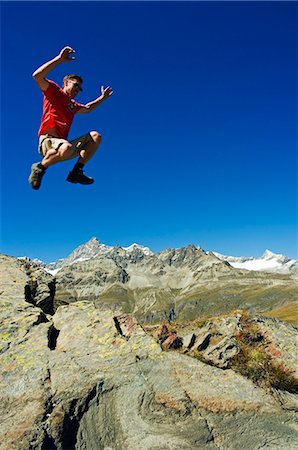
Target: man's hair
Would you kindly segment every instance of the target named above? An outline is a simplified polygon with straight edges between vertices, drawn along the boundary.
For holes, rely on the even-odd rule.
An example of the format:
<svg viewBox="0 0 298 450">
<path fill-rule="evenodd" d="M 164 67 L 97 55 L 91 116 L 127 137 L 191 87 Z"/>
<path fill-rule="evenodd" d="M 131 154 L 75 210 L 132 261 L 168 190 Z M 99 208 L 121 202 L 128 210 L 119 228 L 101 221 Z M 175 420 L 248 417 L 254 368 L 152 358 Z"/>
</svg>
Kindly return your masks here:
<svg viewBox="0 0 298 450">
<path fill-rule="evenodd" d="M 64 75 L 63 81 L 63 85 L 65 81 L 70 79 L 74 79 L 78 81 L 82 84 L 83 82 L 83 80 L 81 76 L 74 74 L 69 74 L 65 76 Z"/>
</svg>

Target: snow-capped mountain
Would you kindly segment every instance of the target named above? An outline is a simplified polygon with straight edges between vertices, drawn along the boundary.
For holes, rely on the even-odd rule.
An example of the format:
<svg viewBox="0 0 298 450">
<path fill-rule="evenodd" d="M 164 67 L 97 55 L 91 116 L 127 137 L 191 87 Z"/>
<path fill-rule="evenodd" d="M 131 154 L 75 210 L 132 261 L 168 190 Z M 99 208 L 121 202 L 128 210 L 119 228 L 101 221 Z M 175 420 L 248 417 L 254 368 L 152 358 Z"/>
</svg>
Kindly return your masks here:
<svg viewBox="0 0 298 450">
<path fill-rule="evenodd" d="M 127 247 L 123 247 L 124 250 L 129 253 L 135 251 L 133 250 L 138 249 L 142 251 L 146 256 L 155 254 L 149 249 L 151 248 L 147 247 L 146 247 L 135 243 Z"/>
<path fill-rule="evenodd" d="M 69 256 L 63 259 L 60 259 L 45 266 L 47 271 L 54 275 L 61 269 L 66 266 L 72 265 L 81 262 L 89 260 L 105 255 L 119 253 L 123 256 L 130 256 L 138 254 L 139 257 L 146 256 L 154 254 L 149 248 L 135 243 L 127 247 L 113 246 L 109 246 L 104 244 L 100 242 L 97 238 L 93 237 L 90 240 L 76 248 Z"/>
<path fill-rule="evenodd" d="M 141 260 L 145 257 L 155 255 L 149 248 L 135 243 L 127 247 L 122 247 L 118 245 L 114 246 L 109 246 L 100 242 L 97 238 L 93 237 L 88 241 L 78 247 L 67 257 L 48 264 L 40 262 L 43 267 L 54 276 L 63 267 L 90 260 L 102 256 L 106 256 L 117 261 L 123 260 L 136 262 Z M 217 252 L 206 252 L 213 255 L 222 261 L 228 262 L 233 268 L 244 269 L 252 271 L 261 271 L 281 273 L 298 273 L 298 260 L 291 259 L 284 255 L 274 253 L 267 249 L 261 257 L 249 257 L 243 256 L 239 257 L 223 255 Z M 197 246 L 197 250 L 201 250 L 201 246 Z"/>
<path fill-rule="evenodd" d="M 215 252 L 212 253 L 220 259 L 227 262 L 235 268 L 244 269 L 254 271 L 263 271 L 272 272 L 283 273 L 298 272 L 298 263 L 296 259 L 291 259 L 284 255 L 274 253 L 267 249 L 261 257 L 240 257 L 228 256 Z"/>
</svg>

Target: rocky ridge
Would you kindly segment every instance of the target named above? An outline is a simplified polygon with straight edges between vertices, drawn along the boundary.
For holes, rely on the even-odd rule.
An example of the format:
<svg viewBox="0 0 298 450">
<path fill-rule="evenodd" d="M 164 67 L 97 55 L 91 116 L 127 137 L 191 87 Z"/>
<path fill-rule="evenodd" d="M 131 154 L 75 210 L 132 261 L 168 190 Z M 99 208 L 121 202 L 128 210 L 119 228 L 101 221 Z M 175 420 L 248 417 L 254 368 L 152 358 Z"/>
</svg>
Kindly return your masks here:
<svg viewBox="0 0 298 450">
<path fill-rule="evenodd" d="M 258 384 L 234 370 L 232 362 L 239 350 L 232 352 L 220 345 L 221 340 L 234 340 L 237 348 L 244 325 L 242 313 L 215 319 L 205 323 L 190 323 L 173 332 L 168 329 L 170 325 L 164 325 L 163 334 L 155 326 L 151 330 L 142 328 L 130 314 L 114 314 L 108 309 L 99 308 L 96 301 L 79 301 L 54 308 L 54 279 L 37 266 L 5 256 L 0 256 L 1 280 L 1 348 L 0 353 L 1 369 L 1 391 L 0 414 L 1 450 L 81 449 L 90 450 L 133 450 L 192 449 L 199 448 L 229 450 L 243 448 L 250 450 L 259 448 L 292 450 L 297 447 L 297 436 L 295 432 L 296 390 L 297 373 L 293 370 L 295 357 L 292 346 L 298 328 L 272 319 L 257 317 L 249 319 L 251 334 L 254 321 L 265 343 L 265 347 L 272 361 L 276 355 L 292 383 L 285 390 L 285 384 L 273 386 Z M 174 264 L 182 256 L 170 253 L 164 258 Z"/>
</svg>

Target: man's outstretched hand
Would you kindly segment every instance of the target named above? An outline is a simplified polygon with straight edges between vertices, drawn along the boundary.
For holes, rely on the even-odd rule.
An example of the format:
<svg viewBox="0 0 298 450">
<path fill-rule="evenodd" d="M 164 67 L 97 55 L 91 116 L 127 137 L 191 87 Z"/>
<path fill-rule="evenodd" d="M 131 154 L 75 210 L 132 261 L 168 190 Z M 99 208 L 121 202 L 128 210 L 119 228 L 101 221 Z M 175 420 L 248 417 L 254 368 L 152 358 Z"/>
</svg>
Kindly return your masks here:
<svg viewBox="0 0 298 450">
<path fill-rule="evenodd" d="M 104 86 L 101 86 L 101 91 L 102 97 L 104 100 L 110 97 L 113 93 L 113 92 L 112 88 L 108 86 L 107 88 L 104 88 Z"/>
<path fill-rule="evenodd" d="M 75 59 L 72 55 L 75 53 L 75 50 L 68 46 L 67 46 L 63 48 L 59 54 L 59 57 L 62 62 L 67 62 L 71 61 Z"/>
</svg>

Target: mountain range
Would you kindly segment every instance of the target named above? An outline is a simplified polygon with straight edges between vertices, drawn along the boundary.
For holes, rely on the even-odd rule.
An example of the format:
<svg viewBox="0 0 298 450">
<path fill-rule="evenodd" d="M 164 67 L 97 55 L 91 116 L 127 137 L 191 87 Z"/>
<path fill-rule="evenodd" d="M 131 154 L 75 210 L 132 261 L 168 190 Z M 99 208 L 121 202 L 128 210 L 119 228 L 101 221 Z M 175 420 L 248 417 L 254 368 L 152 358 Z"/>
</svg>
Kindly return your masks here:
<svg viewBox="0 0 298 450">
<path fill-rule="evenodd" d="M 83 300 L 95 302 L 100 307 L 123 313 L 133 314 L 140 322 L 157 322 L 170 317 L 183 320 L 191 320 L 198 317 L 224 313 L 240 308 L 255 312 L 267 312 L 293 303 L 298 298 L 297 279 L 297 261 L 266 251 L 262 258 L 264 271 L 254 269 L 260 266 L 260 258 L 236 259 L 205 251 L 199 246 L 189 245 L 185 247 L 165 250 L 154 254 L 149 248 L 135 244 L 125 248 L 118 246 L 108 246 L 93 238 L 76 249 L 67 257 L 50 264 L 38 263 L 55 277 L 56 288 L 55 307 Z M 249 263 L 252 270 L 234 267 L 239 264 L 243 266 Z M 270 272 L 266 271 L 270 264 Z"/>
<path fill-rule="evenodd" d="M 67 257 L 48 264 L 46 264 L 39 260 L 35 260 L 45 268 L 50 273 L 54 275 L 63 267 L 96 258 L 104 255 L 106 256 L 115 254 L 116 252 L 128 255 L 136 255 L 140 258 L 143 256 L 151 256 L 155 254 L 149 248 L 135 243 L 127 247 L 109 246 L 102 243 L 94 237 L 85 243 L 79 246 Z M 242 269 L 257 271 L 262 271 L 280 273 L 298 273 L 298 260 L 291 259 L 284 255 L 274 253 L 267 249 L 261 257 L 247 256 L 236 257 L 223 255 L 217 252 L 206 252 L 214 255 L 222 261 L 228 262 L 232 267 Z M 202 247 L 196 247 L 200 250 Z"/>
</svg>

